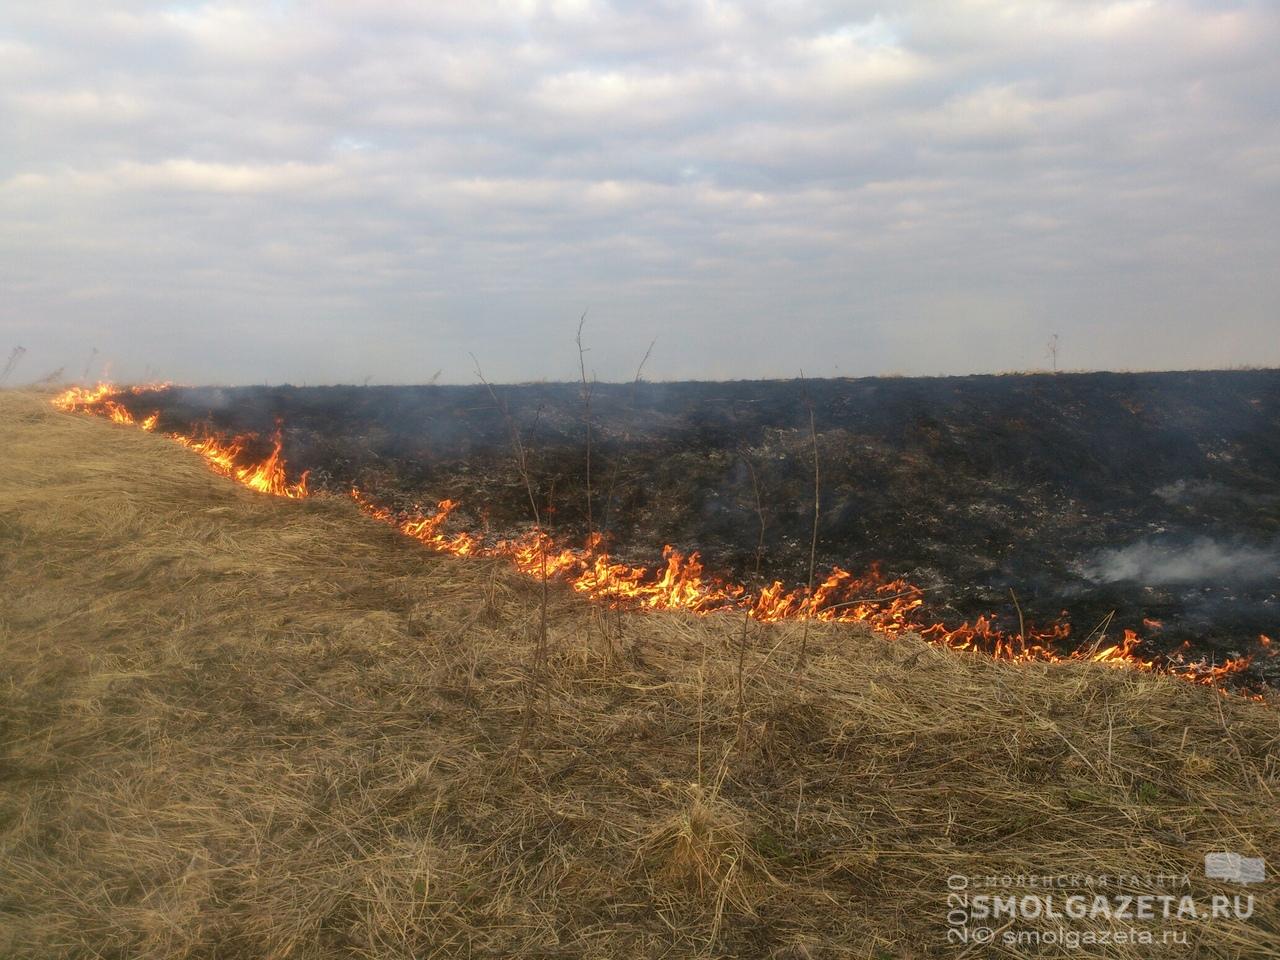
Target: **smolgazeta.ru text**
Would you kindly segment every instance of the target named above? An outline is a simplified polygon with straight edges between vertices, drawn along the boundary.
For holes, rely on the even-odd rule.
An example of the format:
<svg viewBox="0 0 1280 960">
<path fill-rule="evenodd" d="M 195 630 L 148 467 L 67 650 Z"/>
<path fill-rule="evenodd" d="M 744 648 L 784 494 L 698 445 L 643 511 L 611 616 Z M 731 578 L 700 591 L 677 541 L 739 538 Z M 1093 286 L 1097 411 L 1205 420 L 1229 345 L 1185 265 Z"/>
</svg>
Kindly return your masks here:
<svg viewBox="0 0 1280 960">
<path fill-rule="evenodd" d="M 950 894 L 951 906 L 965 912 L 967 921 L 1002 920 L 1073 919 L 1150 920 L 1163 919 L 1195 920 L 1216 919 L 1249 919 L 1254 911 L 1254 897 L 1250 895 L 1214 895 L 1206 900 L 1198 900 L 1192 896 L 1150 895 L 1046 895 Z"/>
</svg>

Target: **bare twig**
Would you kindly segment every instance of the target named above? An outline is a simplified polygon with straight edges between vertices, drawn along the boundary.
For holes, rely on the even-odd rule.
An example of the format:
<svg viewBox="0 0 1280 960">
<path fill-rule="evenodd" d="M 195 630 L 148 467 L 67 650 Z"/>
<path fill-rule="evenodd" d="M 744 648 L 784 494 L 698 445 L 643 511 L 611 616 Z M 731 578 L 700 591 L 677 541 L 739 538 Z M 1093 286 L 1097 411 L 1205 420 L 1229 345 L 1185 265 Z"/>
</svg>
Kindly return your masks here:
<svg viewBox="0 0 1280 960">
<path fill-rule="evenodd" d="M 879 603 L 914 596 L 918 593 L 917 589 L 912 589 L 884 595 L 854 598 L 822 607 L 824 611 L 831 611 L 858 605 Z"/>
<path fill-rule="evenodd" d="M 649 359 L 658 339 L 655 337 L 649 345 L 637 368 L 632 384 L 631 408 L 633 413 L 635 406 L 635 397 L 638 386 L 641 381 L 643 370 Z"/>
<path fill-rule="evenodd" d="M 1084 651 L 1086 656 L 1091 657 L 1099 650 L 1106 637 L 1106 633 L 1117 611 L 1113 610 L 1106 614 L 1100 622 L 1089 632 L 1079 649 Z"/>
<path fill-rule="evenodd" d="M 816 551 L 820 512 L 820 476 L 819 457 L 814 406 L 806 391 L 804 398 L 805 403 L 808 409 L 810 438 L 812 446 L 814 474 L 814 500 L 812 533 L 809 559 L 808 600 L 812 604 L 815 577 Z M 799 657 L 799 662 L 802 667 L 807 656 L 808 624 L 813 611 L 811 609 L 804 619 Z M 803 387 L 803 374 L 801 382 Z"/>
<path fill-rule="evenodd" d="M 1026 640 L 1025 624 L 1024 619 L 1023 612 L 1017 597 L 1012 587 L 1009 590 L 1018 617 L 1019 629 L 1019 641 L 1022 646 L 1025 646 Z"/>
<path fill-rule="evenodd" d="M 65 365 L 50 372 L 42 377 L 30 382 L 29 386 L 43 386 L 57 382 L 61 382 L 65 372 Z"/>
<path fill-rule="evenodd" d="M 609 481 L 606 490 L 605 504 L 601 527 L 602 532 L 608 531 L 616 483 L 618 478 L 620 465 L 626 457 L 636 410 L 637 391 L 642 378 L 643 370 L 648 361 L 657 342 L 655 337 L 650 343 L 636 370 L 631 387 L 630 403 L 627 414 L 624 420 L 621 455 L 613 460 L 610 469 Z M 615 620 L 615 631 L 618 642 L 621 643 L 622 621 L 620 608 L 615 604 L 619 614 Z"/>
<path fill-rule="evenodd" d="M 624 451 L 631 438 L 631 428 L 635 414 L 638 387 L 641 381 L 643 370 L 649 359 L 657 341 L 655 337 L 651 342 L 638 366 L 631 385 L 629 410 L 623 424 L 623 439 Z M 607 530 L 615 486 L 618 474 L 619 460 L 615 460 L 611 467 L 609 483 L 606 492 L 605 510 L 602 525 L 602 530 Z"/>
<path fill-rule="evenodd" d="M 740 454 L 747 466 L 752 484 L 755 510 L 758 520 L 759 528 L 754 560 L 754 577 L 758 580 L 760 576 L 763 556 L 766 526 L 758 477 L 754 464 L 747 451 L 743 449 Z"/>
<path fill-rule="evenodd" d="M 1055 374 L 1058 370 L 1058 358 L 1060 346 L 1060 339 L 1058 334 L 1054 332 L 1049 339 L 1047 349 L 1047 354 L 1051 360 L 1052 370 Z"/>
<path fill-rule="evenodd" d="M 534 655 L 534 665 L 526 691 L 524 718 L 519 746 L 523 750 L 533 725 L 536 688 L 547 685 L 548 635 L 548 568 L 546 552 L 546 536 L 528 463 L 527 449 L 521 437 L 519 430 L 504 401 L 499 398 L 493 386 L 484 376 L 477 358 L 472 354 L 476 375 L 488 391 L 507 427 L 518 472 L 524 484 L 535 526 L 541 571 L 541 596 L 539 625 Z"/>
<path fill-rule="evenodd" d="M 95 360 L 99 352 L 95 346 L 91 352 L 85 366 L 81 379 L 81 383 L 88 383 L 90 371 Z"/>
<path fill-rule="evenodd" d="M 581 395 L 584 411 L 585 441 L 585 466 L 587 541 L 589 549 L 593 544 L 595 534 L 592 511 L 592 437 L 591 404 L 593 385 L 588 379 L 585 367 L 585 351 L 582 338 L 583 329 L 587 315 L 585 310 L 580 319 L 575 340 L 578 350 L 581 381 Z"/>
<path fill-rule="evenodd" d="M 12 349 L 8 359 L 2 371 L 0 371 L 0 385 L 4 384 L 27 350 L 22 345 L 17 345 Z"/>
<path fill-rule="evenodd" d="M 752 608 L 749 603 L 745 609 L 736 668 L 737 702 L 737 737 L 740 748 L 743 744 L 745 732 L 745 659 L 749 636 L 749 630 Z M 744 448 L 741 454 L 751 475 L 755 509 L 759 522 L 759 533 L 755 556 L 755 561 L 752 587 L 759 590 L 760 576 L 765 534 L 765 520 L 757 474 L 749 456 Z"/>
<path fill-rule="evenodd" d="M 580 318 L 575 341 L 578 351 L 585 436 L 585 498 L 587 527 L 586 548 L 589 554 L 594 554 L 597 546 L 597 540 L 593 516 L 592 461 L 592 428 L 591 403 L 594 386 L 594 378 L 588 379 L 585 363 L 586 349 L 583 344 L 583 330 L 588 313 L 584 310 Z M 611 646 L 606 622 L 601 622 L 601 636 L 606 648 L 606 660 L 611 659 Z M 591 625 L 596 619 L 599 612 L 594 607 L 587 621 L 587 646 L 591 644 Z"/>
</svg>

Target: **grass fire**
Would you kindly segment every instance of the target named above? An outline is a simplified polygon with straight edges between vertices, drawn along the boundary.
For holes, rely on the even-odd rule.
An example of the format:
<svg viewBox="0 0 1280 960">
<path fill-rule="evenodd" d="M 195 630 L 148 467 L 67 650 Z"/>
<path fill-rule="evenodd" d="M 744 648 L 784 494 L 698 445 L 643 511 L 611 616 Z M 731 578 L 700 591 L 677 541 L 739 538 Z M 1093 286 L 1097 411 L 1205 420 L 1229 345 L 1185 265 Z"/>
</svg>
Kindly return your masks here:
<svg viewBox="0 0 1280 960">
<path fill-rule="evenodd" d="M 416 512 L 362 473 L 358 489 L 320 457 L 295 468 L 287 411 L 274 411 L 255 432 L 185 418 L 182 388 L 102 386 L 50 394 L 0 393 L 4 545 L 5 779 L 2 788 L 5 955 L 256 956 L 562 955 L 846 956 L 949 956 L 947 903 L 959 883 L 997 883 L 970 902 L 1021 888 L 1014 912 L 1042 902 L 1017 878 L 1058 872 L 1139 895 L 1154 883 L 1183 911 L 1136 920 L 1133 944 L 1083 955 L 1139 957 L 1169 923 L 1185 955 L 1271 957 L 1280 951 L 1280 918 L 1271 899 L 1234 881 L 1236 867 L 1280 847 L 1273 805 L 1280 741 L 1273 696 L 1244 659 L 1179 658 L 1105 625 L 1081 639 L 1065 620 L 1010 634 L 985 617 L 950 627 L 925 617 L 926 589 L 876 570 L 856 576 L 838 567 L 804 585 L 712 573 L 697 554 L 668 547 L 657 565 L 626 561 L 602 512 L 594 534 L 573 545 L 552 529 L 547 507 L 532 526 L 467 526 L 465 507 L 447 498 Z M 1117 919 L 1096 909 L 1075 922 L 1085 943 L 1106 943 Z"/>
<path fill-rule="evenodd" d="M 0 7 L 0 610 L 0 960 L 1280 960 L 1280 270 L 1280 3 L 1187 0 L 817 3 L 552 1 L 491 3 L 1 2 Z"/>
<path fill-rule="evenodd" d="M 1046 628 L 1003 632 L 987 615 L 951 627 L 920 618 L 925 591 L 901 577 L 884 577 L 876 564 L 859 576 L 836 565 L 815 586 L 788 588 L 778 579 L 755 590 L 705 570 L 701 555 L 664 544 L 661 563 L 649 567 L 616 561 L 603 536 L 593 530 L 580 547 L 558 542 L 540 527 L 508 539 L 490 539 L 474 531 L 451 529 L 449 521 L 459 503 L 442 498 L 431 513 L 398 514 L 355 487 L 349 495 L 369 519 L 389 525 L 431 549 L 459 556 L 501 558 L 528 576 L 551 576 L 606 607 L 657 610 L 684 610 L 699 614 L 740 611 L 751 621 L 813 620 L 864 624 L 890 638 L 908 631 L 947 648 L 978 651 L 1002 660 L 1056 662 L 1078 660 L 1164 672 L 1205 685 L 1240 687 L 1255 656 L 1272 657 L 1268 635 L 1257 636 L 1257 653 L 1225 658 L 1219 663 L 1187 658 L 1188 643 L 1169 654 L 1145 656 L 1137 631 L 1126 628 L 1114 642 L 1102 628 L 1074 639 L 1072 625 L 1061 617 Z M 256 462 L 244 452 L 257 438 L 245 436 L 217 437 L 206 427 L 194 434 L 168 433 L 168 438 L 198 453 L 217 472 L 259 492 L 296 499 L 308 496 L 307 472 L 288 482 L 279 427 L 272 436 L 269 455 Z M 126 406 L 127 398 L 166 392 L 168 385 L 118 388 L 103 382 L 93 389 L 71 388 L 50 401 L 59 410 L 95 414 L 119 424 L 154 430 L 160 418 L 159 410 L 135 416 Z M 1161 622 L 1143 617 L 1142 626 L 1155 634 L 1162 630 Z"/>
</svg>

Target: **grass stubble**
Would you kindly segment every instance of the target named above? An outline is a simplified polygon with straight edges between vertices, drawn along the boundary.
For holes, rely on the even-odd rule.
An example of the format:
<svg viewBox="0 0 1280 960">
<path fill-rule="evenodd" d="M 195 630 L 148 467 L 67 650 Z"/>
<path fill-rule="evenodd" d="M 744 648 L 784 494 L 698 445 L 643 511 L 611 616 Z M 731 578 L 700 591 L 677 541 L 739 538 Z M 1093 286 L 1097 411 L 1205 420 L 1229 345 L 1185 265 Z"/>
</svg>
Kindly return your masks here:
<svg viewBox="0 0 1280 960">
<path fill-rule="evenodd" d="M 621 614 L 613 653 L 590 641 L 591 608 L 553 583 L 549 594 L 545 712 L 523 733 L 529 635 L 542 617 L 542 586 L 491 562 L 431 555 L 338 500 L 283 501 L 256 495 L 207 472 L 200 461 L 158 437 L 51 410 L 38 394 L 0 392 L 0 956 L 17 958 L 606 957 L 825 957 L 1024 956 L 1025 949 L 947 945 L 947 876 L 1066 873 L 1117 876 L 1186 872 L 1198 898 L 1242 888 L 1203 878 L 1203 853 L 1223 849 L 1280 862 L 1280 712 L 1162 676 L 1087 664 L 1011 665 L 936 648 L 912 636 L 891 642 L 852 625 L 809 624 L 804 669 L 794 669 L 798 624 L 754 624 L 748 633 L 736 615 Z M 1157 924 L 1187 932 L 1190 947 L 1161 949 L 1159 956 L 1280 958 L 1275 880 L 1264 883 L 1251 919 Z M 1084 947 L 1071 956 L 1151 957 L 1151 946 Z M 1077 920 L 1077 931 L 1113 925 Z"/>
</svg>

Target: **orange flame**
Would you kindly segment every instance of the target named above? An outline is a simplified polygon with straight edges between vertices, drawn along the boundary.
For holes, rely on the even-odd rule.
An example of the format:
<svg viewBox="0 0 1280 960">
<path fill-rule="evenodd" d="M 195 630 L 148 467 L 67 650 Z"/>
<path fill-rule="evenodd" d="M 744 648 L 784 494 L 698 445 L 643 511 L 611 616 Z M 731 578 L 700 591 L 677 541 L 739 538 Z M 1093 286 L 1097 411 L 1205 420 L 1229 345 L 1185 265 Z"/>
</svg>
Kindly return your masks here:
<svg viewBox="0 0 1280 960">
<path fill-rule="evenodd" d="M 1015 662 L 1090 662 L 1165 673 L 1219 689 L 1251 667 L 1253 655 L 1225 660 L 1221 665 L 1184 661 L 1182 653 L 1150 660 L 1138 654 L 1141 638 L 1128 628 L 1119 642 L 1103 647 L 1100 642 L 1063 652 L 1060 643 L 1070 637 L 1072 627 L 1062 618 L 1045 628 L 1018 633 L 1003 632 L 986 616 L 950 629 L 941 624 L 920 619 L 925 591 L 903 579 L 887 579 L 874 564 L 862 577 L 836 566 L 811 592 L 805 587 L 788 589 L 778 580 L 756 592 L 706 573 L 699 555 L 664 546 L 662 565 L 652 568 L 619 562 L 610 556 L 597 533 L 582 547 L 565 547 L 540 530 L 492 543 L 467 531 L 449 533 L 443 529 L 458 505 L 454 500 L 441 500 L 432 514 L 397 515 L 353 488 L 350 495 L 364 514 L 439 552 L 455 555 L 502 558 L 526 575 L 556 577 L 593 600 L 612 607 L 687 611 L 699 614 L 735 610 L 761 622 L 806 619 L 844 623 L 862 623 L 891 638 L 912 631 L 932 643 L 960 651 L 975 651 Z M 278 429 L 270 456 L 255 464 L 240 466 L 247 437 L 222 438 L 171 433 L 166 437 L 200 454 L 214 471 L 265 494 L 297 499 L 308 497 L 307 474 L 291 485 L 287 480 Z M 158 413 L 139 420 L 112 399 L 123 392 L 107 383 L 93 388 L 72 388 L 51 401 L 58 409 L 102 415 L 118 423 L 155 430 Z M 1272 657 L 1270 637 L 1260 634 L 1259 648 Z M 1161 630 L 1161 621 L 1147 619 L 1143 625 L 1154 632 Z M 134 387 L 135 394 L 151 388 Z"/>
<path fill-rule="evenodd" d="M 281 454 L 282 440 L 278 431 L 273 437 L 272 453 L 263 461 L 246 466 L 238 465 L 247 437 L 236 437 L 227 442 L 211 436 L 190 437 L 179 434 L 168 434 L 169 438 L 201 455 L 215 471 L 261 493 L 295 499 L 301 499 L 309 496 L 307 471 L 303 473 L 297 482 L 291 484 L 287 480 L 285 462 Z"/>
<path fill-rule="evenodd" d="M 200 454 L 214 471 L 262 493 L 296 499 L 304 498 L 309 495 L 306 472 L 294 483 L 288 483 L 280 435 L 278 430 L 273 437 L 273 451 L 264 461 L 248 465 L 241 465 L 244 447 L 252 438 L 243 435 L 226 441 L 210 435 L 191 436 L 175 433 L 166 434 L 168 438 Z M 60 410 L 101 415 L 118 424 L 138 427 L 147 432 L 154 431 L 158 423 L 158 411 L 139 419 L 114 399 L 126 392 L 108 383 L 98 383 L 95 388 L 72 387 L 51 400 L 52 404 Z M 130 387 L 129 392 L 136 395 L 150 390 L 162 389 L 169 384 Z"/>
<path fill-rule="evenodd" d="M 987 616 L 954 628 L 918 619 L 925 592 L 903 579 L 886 579 L 876 565 L 860 578 L 837 566 L 809 595 L 807 588 L 787 589 L 778 581 L 754 594 L 743 587 L 706 574 L 697 552 L 686 555 L 668 544 L 663 551 L 664 564 L 654 569 L 617 562 L 609 556 L 598 533 L 583 548 L 561 547 L 543 532 L 531 531 L 519 538 L 489 544 L 469 532 L 446 533 L 443 528 L 458 505 L 454 500 L 441 500 L 434 513 L 399 516 L 353 489 L 350 494 L 364 513 L 439 552 L 506 559 L 525 575 L 541 576 L 544 550 L 548 575 L 563 579 L 574 589 L 608 606 L 690 611 L 701 614 L 725 610 L 738 610 L 763 623 L 808 618 L 822 621 L 864 623 L 889 638 L 911 631 L 938 645 L 964 651 L 976 651 L 1016 662 L 1090 662 L 1169 674 L 1200 684 L 1219 687 L 1248 670 L 1253 656 L 1229 659 L 1220 665 L 1184 661 L 1181 655 L 1147 660 L 1138 653 L 1142 638 L 1127 628 L 1119 642 L 1105 646 L 1097 643 L 1064 652 L 1060 643 L 1070 637 L 1071 625 L 1062 619 L 1044 629 L 1012 634 L 999 630 Z M 1262 636 L 1259 643 L 1266 648 L 1270 639 Z"/>
</svg>

